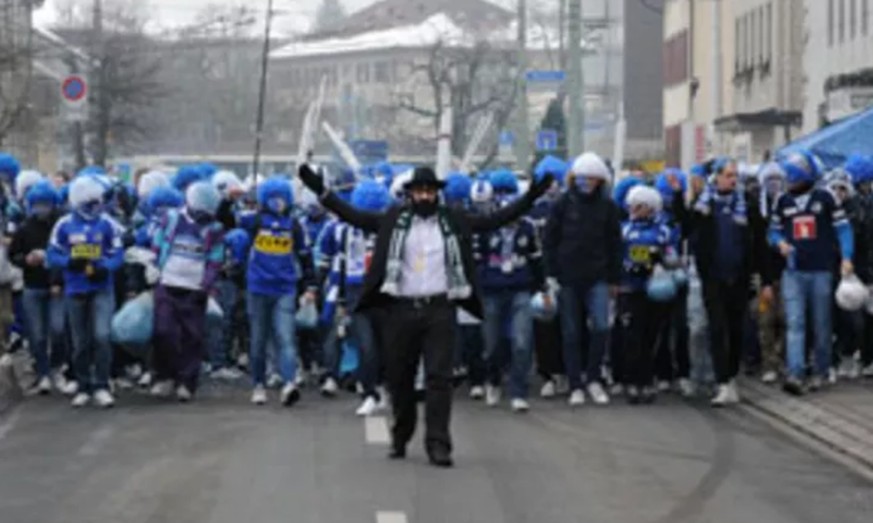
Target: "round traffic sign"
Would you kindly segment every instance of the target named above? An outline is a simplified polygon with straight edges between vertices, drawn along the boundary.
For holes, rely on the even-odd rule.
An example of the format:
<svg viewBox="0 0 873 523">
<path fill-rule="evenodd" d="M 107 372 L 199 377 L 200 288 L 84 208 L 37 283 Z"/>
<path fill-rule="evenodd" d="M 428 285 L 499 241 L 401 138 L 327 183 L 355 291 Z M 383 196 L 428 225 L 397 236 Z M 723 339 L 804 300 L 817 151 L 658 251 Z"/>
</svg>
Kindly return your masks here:
<svg viewBox="0 0 873 523">
<path fill-rule="evenodd" d="M 75 76 L 70 76 L 64 79 L 62 83 L 62 95 L 67 101 L 76 102 L 83 100 L 87 93 L 87 85 L 83 77 L 73 75 Z"/>
</svg>

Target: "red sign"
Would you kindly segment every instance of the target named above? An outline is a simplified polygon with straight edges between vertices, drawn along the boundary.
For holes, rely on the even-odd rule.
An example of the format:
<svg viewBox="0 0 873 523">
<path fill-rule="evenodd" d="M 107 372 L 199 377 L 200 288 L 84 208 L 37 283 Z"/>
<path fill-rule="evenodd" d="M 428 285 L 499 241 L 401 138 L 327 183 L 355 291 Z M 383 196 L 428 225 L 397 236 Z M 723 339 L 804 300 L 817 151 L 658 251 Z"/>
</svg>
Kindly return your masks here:
<svg viewBox="0 0 873 523">
<path fill-rule="evenodd" d="M 61 86 L 62 95 L 68 102 L 81 102 L 87 95 L 87 84 L 84 78 L 75 74 L 64 79 Z"/>
<path fill-rule="evenodd" d="M 815 216 L 800 216 L 793 219 L 793 238 L 796 240 L 815 240 L 817 237 L 817 228 Z"/>
</svg>

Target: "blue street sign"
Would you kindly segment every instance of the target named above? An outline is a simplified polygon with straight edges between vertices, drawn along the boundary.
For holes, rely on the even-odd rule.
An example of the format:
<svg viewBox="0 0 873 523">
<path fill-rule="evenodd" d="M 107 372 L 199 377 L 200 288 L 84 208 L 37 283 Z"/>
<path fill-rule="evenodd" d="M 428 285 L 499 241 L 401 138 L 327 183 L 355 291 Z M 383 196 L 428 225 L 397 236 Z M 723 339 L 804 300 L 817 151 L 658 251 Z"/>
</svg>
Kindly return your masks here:
<svg viewBox="0 0 873 523">
<path fill-rule="evenodd" d="M 549 129 L 541 129 L 536 136 L 536 149 L 541 152 L 550 151 L 554 151 L 558 149 L 558 135 L 557 131 Z"/>
<path fill-rule="evenodd" d="M 526 72 L 526 81 L 529 83 L 563 83 L 566 77 L 566 72 L 559 70 L 532 70 Z"/>
</svg>

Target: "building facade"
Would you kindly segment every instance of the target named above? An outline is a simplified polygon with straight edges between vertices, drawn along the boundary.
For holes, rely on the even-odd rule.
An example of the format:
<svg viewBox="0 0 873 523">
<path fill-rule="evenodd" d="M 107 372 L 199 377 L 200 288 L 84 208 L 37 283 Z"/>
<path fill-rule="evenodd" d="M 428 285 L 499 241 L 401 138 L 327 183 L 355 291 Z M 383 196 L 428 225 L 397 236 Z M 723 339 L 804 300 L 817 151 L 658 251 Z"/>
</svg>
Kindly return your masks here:
<svg viewBox="0 0 873 523">
<path fill-rule="evenodd" d="M 803 58 L 803 69 L 805 76 L 803 103 L 803 131 L 808 132 L 867 108 L 873 105 L 873 53 L 873 0 L 804 0 L 807 42 Z"/>
</svg>

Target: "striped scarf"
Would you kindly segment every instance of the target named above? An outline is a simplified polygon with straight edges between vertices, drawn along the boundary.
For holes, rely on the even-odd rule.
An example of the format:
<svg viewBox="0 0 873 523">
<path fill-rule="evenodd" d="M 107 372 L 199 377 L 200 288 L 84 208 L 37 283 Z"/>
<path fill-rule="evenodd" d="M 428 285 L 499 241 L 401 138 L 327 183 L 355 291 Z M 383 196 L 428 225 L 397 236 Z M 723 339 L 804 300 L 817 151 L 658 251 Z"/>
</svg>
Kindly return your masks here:
<svg viewBox="0 0 873 523">
<path fill-rule="evenodd" d="M 465 274 L 461 253 L 460 242 L 450 223 L 448 212 L 445 208 L 439 208 L 437 217 L 445 245 L 445 255 L 447 282 L 447 295 L 450 300 L 467 299 L 472 293 L 472 287 Z M 380 291 L 392 296 L 400 296 L 400 284 L 402 276 L 404 247 L 412 224 L 413 213 L 407 209 L 400 213 L 393 231 L 389 246 L 388 256 L 385 279 Z"/>
</svg>

